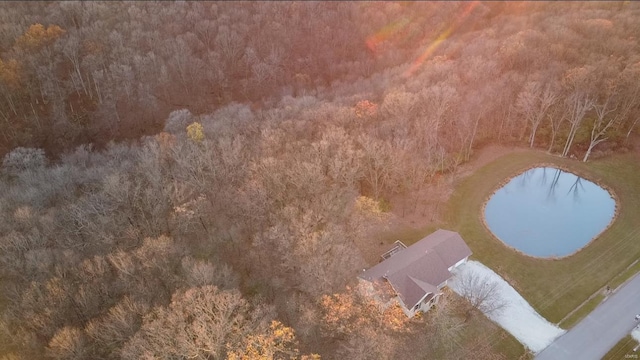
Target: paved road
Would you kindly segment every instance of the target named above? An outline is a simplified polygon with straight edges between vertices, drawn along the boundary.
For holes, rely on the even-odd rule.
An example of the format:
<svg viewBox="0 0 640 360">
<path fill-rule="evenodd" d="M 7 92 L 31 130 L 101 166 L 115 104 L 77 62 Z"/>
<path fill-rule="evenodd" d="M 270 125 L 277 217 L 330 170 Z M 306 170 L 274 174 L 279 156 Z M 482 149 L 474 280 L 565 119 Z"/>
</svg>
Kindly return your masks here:
<svg viewBox="0 0 640 360">
<path fill-rule="evenodd" d="M 634 318 L 635 314 L 640 314 L 640 275 L 636 275 L 602 303 L 583 320 L 537 355 L 535 359 L 540 360 L 573 359 L 600 359 L 621 339 L 631 332 L 638 323 Z"/>
</svg>

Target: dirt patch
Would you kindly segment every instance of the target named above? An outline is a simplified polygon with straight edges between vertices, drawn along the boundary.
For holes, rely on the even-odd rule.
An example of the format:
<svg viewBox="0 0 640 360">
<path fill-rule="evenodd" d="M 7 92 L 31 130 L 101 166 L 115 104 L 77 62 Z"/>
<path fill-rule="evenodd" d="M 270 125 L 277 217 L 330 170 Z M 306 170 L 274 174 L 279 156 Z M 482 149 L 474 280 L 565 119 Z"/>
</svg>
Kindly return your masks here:
<svg viewBox="0 0 640 360">
<path fill-rule="evenodd" d="M 475 151 L 470 161 L 458 167 L 455 173 L 436 176 L 431 183 L 425 185 L 419 190 L 403 196 L 397 196 L 390 199 L 393 211 L 386 227 L 376 230 L 379 235 L 360 239 L 357 244 L 361 251 L 363 257 L 368 264 L 373 265 L 379 262 L 381 254 L 390 249 L 391 245 L 397 239 L 390 234 L 398 234 L 398 237 L 406 237 L 418 234 L 425 229 L 438 229 L 443 223 L 443 217 L 447 202 L 452 194 L 456 184 L 483 166 L 509 153 L 526 150 L 526 148 L 504 146 L 500 145 L 488 145 Z"/>
<path fill-rule="evenodd" d="M 426 184 L 421 190 L 401 197 L 396 197 L 391 200 L 393 211 L 393 220 L 392 225 L 401 225 L 422 228 L 432 226 L 436 226 L 443 222 L 443 211 L 457 183 L 470 175 L 478 169 L 495 160 L 509 153 L 521 151 L 525 151 L 526 148 L 502 146 L 503 145 L 488 145 L 476 151 L 470 161 L 459 166 L 457 170 L 453 173 L 437 176 L 430 184 Z"/>
</svg>

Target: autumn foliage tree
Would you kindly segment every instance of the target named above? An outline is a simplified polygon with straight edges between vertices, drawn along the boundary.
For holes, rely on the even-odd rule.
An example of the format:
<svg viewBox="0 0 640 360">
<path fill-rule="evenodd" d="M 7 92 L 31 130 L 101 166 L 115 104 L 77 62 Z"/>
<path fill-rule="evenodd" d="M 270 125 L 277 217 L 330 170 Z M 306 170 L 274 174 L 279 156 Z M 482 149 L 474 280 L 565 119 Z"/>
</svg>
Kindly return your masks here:
<svg viewBox="0 0 640 360">
<path fill-rule="evenodd" d="M 412 332 L 411 320 L 406 316 L 397 303 L 384 307 L 365 295 L 357 288 L 347 287 L 345 291 L 323 296 L 320 302 L 322 311 L 322 328 L 335 339 L 341 356 L 360 359 L 373 358 L 387 359 L 392 357 L 395 350 L 392 339 L 394 335 Z"/>
<path fill-rule="evenodd" d="M 262 334 L 249 335 L 245 340 L 243 345 L 237 349 L 231 349 L 227 355 L 229 360 L 259 360 L 282 359 L 319 360 L 320 356 L 316 354 L 306 355 L 300 355 L 299 350 L 295 348 L 295 337 L 293 329 L 285 326 L 281 323 L 277 321 L 272 321 L 268 329 Z"/>
<path fill-rule="evenodd" d="M 21 80 L 19 63 L 15 59 L 11 59 L 7 61 L 3 61 L 0 58 L 0 78 L 2 85 L 6 87 L 10 90 L 15 90 L 19 89 L 20 84 Z"/>
<path fill-rule="evenodd" d="M 269 310 L 263 307 L 255 307 L 245 300 L 237 290 L 220 290 L 213 286 L 205 286 L 181 291 L 173 295 L 171 303 L 168 307 L 157 307 L 145 316 L 139 331 L 123 346 L 122 357 L 127 359 L 148 358 L 152 357 L 165 359 L 178 358 L 187 358 L 206 359 L 211 357 L 220 358 L 226 357 L 228 349 L 236 349 L 253 333 L 267 328 L 268 324 Z"/>
<path fill-rule="evenodd" d="M 41 24 L 34 24 L 29 27 L 25 33 L 16 40 L 16 45 L 31 50 L 37 49 L 40 47 L 50 44 L 58 38 L 67 32 L 58 25 L 50 25 L 46 28 Z"/>
<path fill-rule="evenodd" d="M 378 112 L 378 105 L 368 100 L 362 100 L 357 103 L 354 109 L 356 116 L 360 118 L 368 118 L 375 117 Z"/>
</svg>

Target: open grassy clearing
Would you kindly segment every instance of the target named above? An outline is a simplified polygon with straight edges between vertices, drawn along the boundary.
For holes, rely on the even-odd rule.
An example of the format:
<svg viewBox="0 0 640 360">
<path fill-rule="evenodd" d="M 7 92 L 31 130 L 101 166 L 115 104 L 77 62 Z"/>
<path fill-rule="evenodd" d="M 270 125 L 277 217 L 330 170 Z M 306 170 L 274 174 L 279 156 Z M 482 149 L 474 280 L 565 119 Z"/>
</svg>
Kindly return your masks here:
<svg viewBox="0 0 640 360">
<path fill-rule="evenodd" d="M 603 360 L 609 360 L 632 359 L 636 359 L 640 357 L 640 356 L 637 352 L 633 352 L 633 348 L 638 344 L 635 339 L 628 335 L 617 343 L 603 358 Z"/>
<path fill-rule="evenodd" d="M 612 289 L 615 289 L 620 286 L 637 273 L 640 272 L 640 261 L 637 261 L 625 270 L 616 276 L 609 284 Z"/>
<path fill-rule="evenodd" d="M 439 227 L 431 225 L 420 228 L 415 228 L 404 225 L 399 226 L 399 227 L 389 231 L 381 233 L 378 239 L 388 245 L 392 244 L 398 240 L 409 246 L 421 239 L 437 230 Z"/>
<path fill-rule="evenodd" d="M 598 294 L 592 298 L 581 305 L 575 312 L 564 319 L 559 325 L 561 328 L 568 329 L 572 327 L 579 322 L 595 309 L 602 301 L 606 297 L 602 294 Z"/>
<path fill-rule="evenodd" d="M 640 215 L 640 189 L 637 185 L 640 174 L 640 166 L 635 155 L 631 154 L 616 155 L 608 158 L 587 163 L 561 158 L 534 150 L 509 154 L 481 168 L 458 184 L 449 202 L 446 217 L 449 228 L 460 233 L 474 253 L 474 257 L 499 273 L 521 293 L 540 314 L 552 322 L 557 322 L 624 270 L 640 256 L 640 227 L 636 226 Z M 616 197 L 619 214 L 610 228 L 581 251 L 569 257 L 557 260 L 535 259 L 513 250 L 494 237 L 484 225 L 481 212 L 484 203 L 503 182 L 528 168 L 543 164 L 561 167 L 610 188 Z"/>
<path fill-rule="evenodd" d="M 578 308 L 574 310 L 575 312 L 566 316 L 560 323 L 560 327 L 567 329 L 572 327 L 584 318 L 600 304 L 606 296 L 601 293 L 596 295 L 592 298 L 586 301 Z M 640 261 L 637 260 L 611 280 L 608 282 L 608 286 L 612 289 L 616 289 L 629 279 L 640 271 Z"/>
</svg>

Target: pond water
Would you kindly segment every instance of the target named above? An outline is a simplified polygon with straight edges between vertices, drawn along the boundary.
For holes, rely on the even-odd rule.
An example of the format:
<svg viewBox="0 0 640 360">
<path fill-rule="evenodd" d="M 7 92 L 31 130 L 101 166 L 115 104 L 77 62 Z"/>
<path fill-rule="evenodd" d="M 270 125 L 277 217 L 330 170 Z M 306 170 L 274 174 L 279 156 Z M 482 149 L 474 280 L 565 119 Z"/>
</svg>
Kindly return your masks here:
<svg viewBox="0 0 640 360">
<path fill-rule="evenodd" d="M 485 206 L 485 218 L 487 226 L 497 237 L 508 245 L 528 255 L 539 257 L 561 257 L 569 255 L 582 248 L 607 227 L 614 217 L 616 203 L 609 192 L 592 182 L 579 177 L 574 174 L 550 167 L 541 167 L 531 169 L 513 178 L 505 185 L 494 193 Z"/>
</svg>

